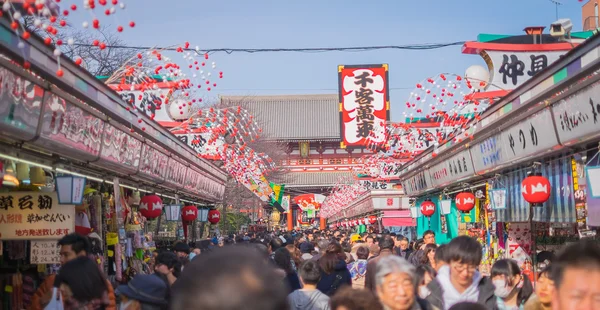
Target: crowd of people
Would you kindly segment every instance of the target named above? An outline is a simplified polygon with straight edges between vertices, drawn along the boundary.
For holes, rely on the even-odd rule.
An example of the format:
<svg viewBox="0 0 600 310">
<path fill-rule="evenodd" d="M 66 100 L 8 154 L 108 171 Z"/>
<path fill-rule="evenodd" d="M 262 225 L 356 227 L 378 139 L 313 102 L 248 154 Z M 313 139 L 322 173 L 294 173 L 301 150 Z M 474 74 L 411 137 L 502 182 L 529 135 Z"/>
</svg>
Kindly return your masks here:
<svg viewBox="0 0 600 310">
<path fill-rule="evenodd" d="M 128 283 L 115 286 L 108 281 L 95 262 L 88 258 L 89 240 L 77 234 L 68 235 L 59 241 L 62 267 L 56 276 L 49 276 L 34 295 L 32 309 L 107 309 L 148 310 L 181 309 L 232 310 L 237 309 L 260 310 L 296 309 L 368 310 L 490 309 L 507 310 L 545 310 L 600 309 L 600 246 L 596 241 L 583 240 L 566 246 L 547 267 L 537 273 L 535 288 L 516 262 L 509 259 L 497 260 L 488 276 L 478 271 L 482 258 L 482 247 L 478 241 L 468 236 L 460 236 L 441 246 L 436 245 L 434 232 L 426 231 L 422 240 L 411 242 L 403 236 L 393 234 L 355 234 L 350 232 L 309 230 L 290 233 L 248 233 L 243 236 L 214 240 L 206 247 L 194 248 L 183 242 L 178 242 L 169 250 L 156 252 L 151 261 L 153 274 L 137 274 Z"/>
</svg>

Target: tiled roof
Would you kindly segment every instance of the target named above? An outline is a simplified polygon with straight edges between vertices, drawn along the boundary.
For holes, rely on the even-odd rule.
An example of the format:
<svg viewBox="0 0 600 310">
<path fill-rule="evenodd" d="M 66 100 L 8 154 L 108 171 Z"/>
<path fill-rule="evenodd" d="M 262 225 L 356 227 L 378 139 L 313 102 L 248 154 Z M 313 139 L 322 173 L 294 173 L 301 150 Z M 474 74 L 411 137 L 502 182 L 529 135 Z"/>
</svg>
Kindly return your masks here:
<svg viewBox="0 0 600 310">
<path fill-rule="evenodd" d="M 277 180 L 281 183 L 285 184 L 286 188 L 297 188 L 320 187 L 331 187 L 339 183 L 340 180 L 348 180 L 354 177 L 351 171 L 346 171 L 344 172 L 289 172 L 281 176 L 281 181 Z"/>
<path fill-rule="evenodd" d="M 269 140 L 291 141 L 308 140 L 333 141 L 341 141 L 338 94 L 325 94 L 323 95 L 296 95 L 274 96 L 221 96 L 221 104 L 239 104 L 246 108 L 255 118 L 263 130 L 262 138 Z"/>
</svg>

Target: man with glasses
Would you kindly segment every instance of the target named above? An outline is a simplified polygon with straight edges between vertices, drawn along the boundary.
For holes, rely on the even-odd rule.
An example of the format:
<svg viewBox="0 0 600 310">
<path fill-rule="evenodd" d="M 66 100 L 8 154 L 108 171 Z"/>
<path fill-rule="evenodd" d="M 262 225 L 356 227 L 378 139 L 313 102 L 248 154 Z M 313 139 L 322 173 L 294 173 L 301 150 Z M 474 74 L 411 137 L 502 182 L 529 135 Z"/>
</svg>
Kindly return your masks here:
<svg viewBox="0 0 600 310">
<path fill-rule="evenodd" d="M 437 277 L 429 283 L 427 287 L 431 293 L 426 299 L 435 307 L 442 309 L 448 309 L 454 305 L 461 302 L 474 302 L 485 306 L 489 309 L 496 309 L 496 299 L 494 295 L 495 288 L 490 279 L 481 275 L 477 269 L 481 263 L 482 257 L 482 246 L 473 238 L 466 236 L 461 236 L 452 240 L 444 249 L 444 256 L 448 264 L 439 269 Z"/>
<path fill-rule="evenodd" d="M 424 252 L 425 247 L 429 244 L 435 244 L 435 234 L 432 230 L 428 230 L 423 233 L 423 243 L 415 252 L 411 253 L 411 254 L 408 259 L 411 263 L 417 267 L 420 265 L 424 255 L 425 255 L 425 250 Z"/>
</svg>

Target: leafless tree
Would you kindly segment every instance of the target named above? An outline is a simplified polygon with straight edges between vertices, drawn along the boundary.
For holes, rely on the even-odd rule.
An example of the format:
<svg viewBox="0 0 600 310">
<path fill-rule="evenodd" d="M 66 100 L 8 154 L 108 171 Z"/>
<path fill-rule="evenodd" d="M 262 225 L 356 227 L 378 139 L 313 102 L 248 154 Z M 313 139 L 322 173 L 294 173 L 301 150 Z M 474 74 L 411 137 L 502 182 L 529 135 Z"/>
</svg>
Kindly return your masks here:
<svg viewBox="0 0 600 310">
<path fill-rule="evenodd" d="M 136 50 L 116 47 L 114 46 L 126 46 L 125 42 L 119 37 L 117 32 L 109 30 L 108 26 L 102 26 L 97 30 L 91 30 L 77 29 L 68 24 L 61 28 L 54 38 L 63 42 L 60 48 L 63 54 L 71 59 L 81 58 L 83 62 L 82 66 L 95 76 L 109 76 L 123 65 L 127 61 L 136 55 Z M 48 36 L 46 31 L 40 27 L 34 26 L 34 18 L 29 15 L 25 15 L 22 20 L 23 26 L 32 33 L 44 38 Z M 102 50 L 97 46 L 92 45 L 96 39 L 99 42 L 104 43 L 107 47 Z M 73 38 L 76 42 L 72 45 L 67 44 L 69 38 Z M 42 20 L 43 23 L 49 23 L 45 20 Z"/>
</svg>

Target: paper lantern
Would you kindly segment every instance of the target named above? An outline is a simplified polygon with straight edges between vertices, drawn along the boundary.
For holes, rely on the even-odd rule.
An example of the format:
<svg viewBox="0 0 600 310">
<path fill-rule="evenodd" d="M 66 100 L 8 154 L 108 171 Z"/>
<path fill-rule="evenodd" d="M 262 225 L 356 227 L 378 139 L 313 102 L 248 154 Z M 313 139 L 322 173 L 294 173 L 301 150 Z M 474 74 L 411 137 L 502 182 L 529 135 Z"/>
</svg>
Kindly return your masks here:
<svg viewBox="0 0 600 310">
<path fill-rule="evenodd" d="M 467 213 L 471 211 L 475 205 L 475 196 L 473 193 L 467 192 L 462 192 L 458 194 L 457 195 L 455 199 L 457 209 L 462 212 Z"/>
<path fill-rule="evenodd" d="M 435 212 L 436 207 L 434 203 L 432 201 L 428 200 L 421 202 L 421 212 L 424 216 L 429 217 L 431 217 Z"/>
<path fill-rule="evenodd" d="M 170 103 L 168 108 L 169 114 L 173 120 L 185 120 L 189 118 L 190 118 L 192 111 L 191 106 L 190 106 L 185 102 L 182 100 L 179 99 L 175 100 Z"/>
<path fill-rule="evenodd" d="M 160 216 L 162 212 L 163 207 L 163 203 L 160 197 L 156 195 L 146 195 L 140 199 L 139 206 L 139 213 L 147 219 L 154 219 Z"/>
<path fill-rule="evenodd" d="M 368 220 L 370 224 L 375 224 L 377 221 L 377 217 L 373 215 L 372 215 L 368 217 Z"/>
<path fill-rule="evenodd" d="M 181 213 L 181 217 L 183 222 L 192 222 L 197 219 L 198 214 L 198 210 L 197 207 L 193 206 L 189 205 L 191 206 L 186 206 L 182 208 Z"/>
<path fill-rule="evenodd" d="M 551 190 L 551 186 L 549 180 L 545 177 L 538 173 L 537 174 L 531 175 L 527 177 L 522 181 L 522 185 L 521 192 L 525 200 L 530 203 L 534 206 L 540 206 L 550 198 Z"/>
<path fill-rule="evenodd" d="M 478 90 L 485 89 L 488 85 L 489 80 L 490 76 L 489 70 L 479 65 L 475 65 L 468 67 L 465 73 L 465 78 L 470 84 L 473 88 Z"/>
<path fill-rule="evenodd" d="M 212 225 L 217 224 L 220 220 L 220 213 L 218 210 L 214 209 L 213 209 L 209 211 L 208 216 L 208 220 Z"/>
</svg>

